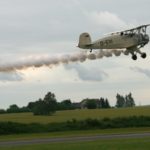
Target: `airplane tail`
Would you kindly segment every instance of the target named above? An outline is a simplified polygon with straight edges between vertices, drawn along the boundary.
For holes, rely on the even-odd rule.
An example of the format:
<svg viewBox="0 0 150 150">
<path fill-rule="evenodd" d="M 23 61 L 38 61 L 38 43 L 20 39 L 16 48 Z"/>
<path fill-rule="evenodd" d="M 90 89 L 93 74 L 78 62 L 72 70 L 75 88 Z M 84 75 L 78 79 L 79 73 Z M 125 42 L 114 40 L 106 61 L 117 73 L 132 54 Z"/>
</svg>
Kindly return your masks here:
<svg viewBox="0 0 150 150">
<path fill-rule="evenodd" d="M 92 43 L 90 35 L 87 33 L 82 33 L 79 38 L 79 42 L 78 47 L 80 48 L 84 48 L 82 49 L 87 48 L 88 48 L 88 45 L 89 47 Z"/>
</svg>

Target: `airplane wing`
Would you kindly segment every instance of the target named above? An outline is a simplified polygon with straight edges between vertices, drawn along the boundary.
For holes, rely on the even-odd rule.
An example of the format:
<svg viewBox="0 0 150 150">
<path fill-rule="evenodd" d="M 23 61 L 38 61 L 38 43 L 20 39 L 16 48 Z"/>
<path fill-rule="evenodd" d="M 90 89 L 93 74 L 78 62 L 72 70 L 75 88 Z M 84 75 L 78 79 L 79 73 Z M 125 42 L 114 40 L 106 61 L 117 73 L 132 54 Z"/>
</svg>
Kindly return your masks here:
<svg viewBox="0 0 150 150">
<path fill-rule="evenodd" d="M 145 27 L 150 26 L 150 24 L 145 24 L 147 25 L 143 25 L 133 28 L 127 30 L 115 32 L 111 33 L 112 34 L 118 34 L 123 32 L 127 32 L 131 31 L 131 32 L 135 30 L 138 30 Z"/>
<path fill-rule="evenodd" d="M 134 28 L 123 31 L 122 32 L 132 31 L 135 30 L 140 29 L 144 27 L 150 26 L 150 24 L 145 24 L 147 25 L 142 25 Z"/>
</svg>

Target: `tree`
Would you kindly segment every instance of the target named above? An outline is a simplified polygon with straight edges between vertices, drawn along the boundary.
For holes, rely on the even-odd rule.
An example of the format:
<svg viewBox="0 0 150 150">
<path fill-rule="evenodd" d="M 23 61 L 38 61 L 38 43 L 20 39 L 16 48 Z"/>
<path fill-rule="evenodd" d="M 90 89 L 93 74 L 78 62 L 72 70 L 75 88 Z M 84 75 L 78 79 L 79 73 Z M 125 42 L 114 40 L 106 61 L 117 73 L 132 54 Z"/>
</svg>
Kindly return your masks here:
<svg viewBox="0 0 150 150">
<path fill-rule="evenodd" d="M 50 92 L 48 92 L 45 96 L 43 100 L 45 102 L 46 106 L 45 110 L 46 108 L 46 111 L 50 114 L 52 114 L 56 111 L 57 107 L 57 102 L 55 96 L 56 95 Z"/>
<path fill-rule="evenodd" d="M 126 95 L 125 99 L 126 107 L 134 107 L 135 105 L 135 103 L 131 93 L 127 94 L 129 95 Z"/>
<path fill-rule="evenodd" d="M 29 102 L 27 106 L 28 109 L 30 109 L 31 113 L 36 105 L 36 102 Z"/>
<path fill-rule="evenodd" d="M 71 107 L 72 103 L 71 104 L 71 100 L 67 99 L 69 100 L 63 100 L 61 103 L 68 107 Z"/>
<path fill-rule="evenodd" d="M 116 99 L 117 97 L 116 107 L 134 107 L 135 105 L 135 103 L 131 93 L 130 93 L 124 97 L 118 94 L 117 93 Z"/>
<path fill-rule="evenodd" d="M 125 107 L 125 98 L 122 96 L 118 94 L 116 96 L 117 101 L 116 102 L 116 107 L 120 108 L 121 107 Z"/>
<path fill-rule="evenodd" d="M 7 112 L 3 109 L 0 109 L 0 114 L 5 114 Z"/>
<path fill-rule="evenodd" d="M 66 100 L 64 100 L 61 102 L 57 104 L 57 109 L 62 110 L 70 110 L 74 108 L 70 99 Z"/>
<path fill-rule="evenodd" d="M 7 110 L 8 113 L 16 113 L 20 112 L 20 108 L 15 104 L 12 105 L 11 104 Z"/>
<path fill-rule="evenodd" d="M 105 108 L 110 108 L 110 105 L 108 99 L 106 99 L 105 102 Z"/>
<path fill-rule="evenodd" d="M 35 115 L 51 115 L 56 111 L 57 105 L 56 99 L 54 94 L 50 92 L 48 92 L 45 96 L 43 100 L 41 99 L 40 99 L 34 103 L 30 103 L 29 107 L 33 109 L 34 116 Z"/>
<path fill-rule="evenodd" d="M 24 106 L 20 108 L 20 112 L 31 112 L 31 111 L 28 107 Z"/>
<path fill-rule="evenodd" d="M 104 98 L 100 98 L 100 108 L 105 108 L 105 102 Z"/>
<path fill-rule="evenodd" d="M 110 106 L 109 102 L 107 98 L 106 99 L 102 98 L 100 98 L 99 103 L 99 108 L 110 108 Z"/>
<path fill-rule="evenodd" d="M 42 99 L 38 99 L 40 100 L 36 101 L 35 105 L 33 109 L 33 114 L 36 115 L 49 115 L 49 113 L 46 108 L 46 104 Z"/>
<path fill-rule="evenodd" d="M 96 109 L 97 107 L 96 101 L 91 99 L 88 99 L 86 102 L 86 107 L 89 109 Z"/>
</svg>

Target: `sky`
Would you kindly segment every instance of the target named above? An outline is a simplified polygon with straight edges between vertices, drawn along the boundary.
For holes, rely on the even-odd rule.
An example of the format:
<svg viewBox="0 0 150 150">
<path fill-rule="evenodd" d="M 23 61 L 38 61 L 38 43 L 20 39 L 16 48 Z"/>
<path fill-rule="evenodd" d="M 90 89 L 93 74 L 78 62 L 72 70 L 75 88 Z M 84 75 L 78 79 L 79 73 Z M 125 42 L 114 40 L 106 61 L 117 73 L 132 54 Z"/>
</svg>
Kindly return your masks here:
<svg viewBox="0 0 150 150">
<path fill-rule="evenodd" d="M 79 35 L 84 32 L 88 32 L 94 41 L 102 37 L 108 33 L 129 29 L 144 24 L 150 23 L 150 1 L 148 0 L 97 0 L 40 0 L 0 0 L 0 67 L 9 64 L 17 63 L 18 66 L 24 60 L 26 63 L 35 62 L 39 59 L 52 59 L 59 57 L 63 57 L 84 51 L 77 47 L 78 43 Z M 84 98 L 99 98 L 101 97 L 108 98 L 111 105 L 115 105 L 116 101 L 116 94 L 118 93 L 124 96 L 132 92 L 134 98 L 137 105 L 150 105 L 150 43 L 143 48 L 141 50 L 147 53 L 147 58 L 143 59 L 138 56 L 138 61 L 133 61 L 130 56 L 122 55 L 118 57 L 114 56 L 110 57 L 105 57 L 101 59 L 92 60 L 88 59 L 83 62 L 74 62 L 66 64 L 61 63 L 61 64 L 48 67 L 31 67 L 21 70 L 6 72 L 0 71 L 0 108 L 7 108 L 12 104 L 16 104 L 21 107 L 26 105 L 31 101 L 35 101 L 42 97 L 49 91 L 55 93 L 57 100 L 61 101 L 65 99 L 70 99 L 74 102 L 80 101 Z M 148 32 L 150 35 L 150 28 Z"/>
</svg>

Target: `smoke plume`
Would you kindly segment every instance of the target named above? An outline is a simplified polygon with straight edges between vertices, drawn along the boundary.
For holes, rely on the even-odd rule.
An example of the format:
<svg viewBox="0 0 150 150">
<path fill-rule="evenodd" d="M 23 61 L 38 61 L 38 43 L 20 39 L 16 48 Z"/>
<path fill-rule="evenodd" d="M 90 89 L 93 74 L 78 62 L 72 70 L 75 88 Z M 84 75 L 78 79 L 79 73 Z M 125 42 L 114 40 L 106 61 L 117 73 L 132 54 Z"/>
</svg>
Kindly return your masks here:
<svg viewBox="0 0 150 150">
<path fill-rule="evenodd" d="M 91 53 L 87 54 L 89 53 L 82 52 L 70 54 L 65 54 L 53 56 L 31 56 L 23 58 L 21 58 L 16 61 L 10 60 L 12 61 L 6 62 L 0 62 L 0 72 L 14 72 L 18 70 L 21 70 L 26 69 L 31 67 L 36 68 L 42 67 L 43 66 L 52 67 L 56 66 L 60 64 L 67 64 L 75 62 L 83 62 L 87 60 L 91 60 L 100 59 L 104 57 L 112 57 L 113 53 L 116 56 L 120 56 L 120 55 L 122 51 L 116 50 L 104 50 L 106 51 L 101 50 L 99 51 L 98 51 Z"/>
</svg>

